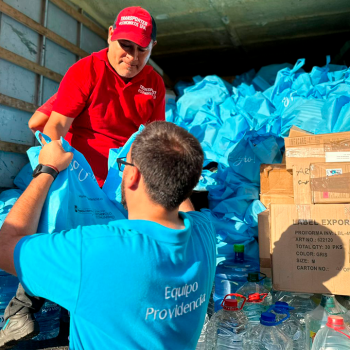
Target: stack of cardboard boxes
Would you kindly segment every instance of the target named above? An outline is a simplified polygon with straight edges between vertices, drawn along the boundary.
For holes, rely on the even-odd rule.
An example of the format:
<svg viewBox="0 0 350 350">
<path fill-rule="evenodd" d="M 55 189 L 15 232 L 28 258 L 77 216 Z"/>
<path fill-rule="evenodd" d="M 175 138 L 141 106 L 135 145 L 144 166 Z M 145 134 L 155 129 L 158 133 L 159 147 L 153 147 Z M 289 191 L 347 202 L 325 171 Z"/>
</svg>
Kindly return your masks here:
<svg viewBox="0 0 350 350">
<path fill-rule="evenodd" d="M 296 128 L 292 128 L 289 137 L 285 139 L 285 164 L 261 165 L 261 200 L 268 210 L 259 215 L 259 239 L 261 271 L 272 277 L 274 289 L 279 290 L 313 293 L 326 293 L 350 295 L 350 132 L 317 135 L 313 135 Z"/>
</svg>

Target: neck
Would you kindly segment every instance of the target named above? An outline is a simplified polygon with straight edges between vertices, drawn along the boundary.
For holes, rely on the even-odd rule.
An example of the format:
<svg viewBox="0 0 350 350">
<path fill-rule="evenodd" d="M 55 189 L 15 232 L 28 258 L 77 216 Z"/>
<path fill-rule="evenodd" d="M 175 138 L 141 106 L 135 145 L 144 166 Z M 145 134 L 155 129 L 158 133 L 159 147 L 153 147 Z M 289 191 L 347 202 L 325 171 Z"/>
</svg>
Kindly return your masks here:
<svg viewBox="0 0 350 350">
<path fill-rule="evenodd" d="M 183 229 L 184 225 L 183 221 L 179 216 L 179 211 L 177 207 L 175 210 L 169 211 L 163 207 L 149 202 L 147 203 L 137 203 L 133 206 L 128 204 L 129 209 L 128 216 L 128 220 L 143 220 L 152 221 L 169 228 L 176 229 Z"/>
</svg>

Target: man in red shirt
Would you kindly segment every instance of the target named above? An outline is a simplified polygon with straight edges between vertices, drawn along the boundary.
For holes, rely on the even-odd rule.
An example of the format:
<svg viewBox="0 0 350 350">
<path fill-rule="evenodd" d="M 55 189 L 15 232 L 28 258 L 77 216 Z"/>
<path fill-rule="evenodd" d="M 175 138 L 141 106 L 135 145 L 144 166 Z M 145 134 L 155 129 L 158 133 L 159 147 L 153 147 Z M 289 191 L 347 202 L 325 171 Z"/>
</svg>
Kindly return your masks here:
<svg viewBox="0 0 350 350">
<path fill-rule="evenodd" d="M 80 60 L 69 69 L 61 82 L 58 92 L 39 108 L 28 124 L 33 131 L 41 130 L 53 140 L 65 137 L 71 145 L 83 154 L 91 166 L 98 183 L 102 187 L 107 175 L 109 149 L 122 147 L 132 134 L 138 130 L 139 126 L 153 121 L 165 119 L 165 87 L 162 79 L 151 67 L 146 64 L 156 43 L 156 25 L 150 14 L 140 7 L 129 7 L 119 13 L 113 26 L 109 27 L 108 48 Z M 16 294 L 5 311 L 5 324 L 0 333 L 0 349 L 4 346 L 13 346 L 18 340 L 29 339 L 38 333 L 38 326 L 32 313 L 40 311 L 44 299 L 28 296 L 20 284 Z M 181 211 L 194 210 L 188 200 L 182 206 Z"/>
<path fill-rule="evenodd" d="M 120 12 L 113 26 L 109 27 L 108 48 L 82 59 L 76 63 L 68 70 L 61 83 L 57 94 L 50 98 L 34 115 L 28 124 L 33 131 L 43 127 L 43 132 L 53 139 L 59 139 L 62 135 L 79 151 L 84 155 L 91 166 L 98 183 L 102 187 L 107 175 L 107 165 L 109 149 L 122 147 L 130 136 L 138 130 L 139 126 L 156 120 L 165 120 L 165 87 L 162 79 L 152 68 L 146 64 L 156 43 L 156 25 L 150 14 L 145 10 L 139 7 L 129 7 Z"/>
</svg>

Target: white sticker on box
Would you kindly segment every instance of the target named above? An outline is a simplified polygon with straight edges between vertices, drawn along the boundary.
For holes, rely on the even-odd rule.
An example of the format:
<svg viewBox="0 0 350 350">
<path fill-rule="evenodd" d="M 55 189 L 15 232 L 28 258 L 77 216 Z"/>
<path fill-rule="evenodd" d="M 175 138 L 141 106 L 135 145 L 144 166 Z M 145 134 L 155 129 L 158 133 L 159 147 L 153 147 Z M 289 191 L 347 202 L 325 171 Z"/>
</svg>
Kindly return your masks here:
<svg viewBox="0 0 350 350">
<path fill-rule="evenodd" d="M 336 169 L 326 169 L 326 175 L 328 176 L 341 175 L 342 173 L 342 169 L 340 168 Z"/>
<path fill-rule="evenodd" d="M 325 152 L 326 163 L 327 162 L 350 162 L 350 152 Z"/>
</svg>

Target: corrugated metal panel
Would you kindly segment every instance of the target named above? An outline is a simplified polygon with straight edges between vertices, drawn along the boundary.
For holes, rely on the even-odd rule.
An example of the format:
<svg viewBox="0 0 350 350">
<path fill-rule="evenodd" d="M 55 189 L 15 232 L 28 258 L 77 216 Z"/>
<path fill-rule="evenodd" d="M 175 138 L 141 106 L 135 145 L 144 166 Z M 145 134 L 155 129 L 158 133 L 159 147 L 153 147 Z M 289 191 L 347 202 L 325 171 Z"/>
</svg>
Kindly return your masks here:
<svg viewBox="0 0 350 350">
<path fill-rule="evenodd" d="M 21 144 L 28 145 L 34 145 L 34 135 L 28 127 L 28 121 L 32 114 L 27 112 L 18 110 L 14 108 L 9 107 L 0 105 L 0 140 L 3 141 Z"/>
<path fill-rule="evenodd" d="M 102 49 L 107 47 L 107 42 L 100 37 L 96 34 L 84 26 L 83 25 L 82 35 L 81 48 L 84 50 L 88 52 L 96 52 L 102 50 Z"/>
<path fill-rule="evenodd" d="M 153 0 L 70 0 L 75 4 L 81 7 L 98 21 L 106 27 L 112 24 L 119 11 L 128 6 L 141 6 L 148 10 L 156 20 L 159 36 L 158 44 L 154 51 L 154 55 L 172 55 L 173 53 L 205 48 L 221 48 L 217 41 L 219 31 L 223 37 L 222 41 L 228 42 L 228 47 L 235 48 L 261 42 L 282 40 L 297 37 L 302 33 L 306 36 L 317 36 L 331 31 L 350 32 L 349 16 L 350 12 L 350 0 L 331 1 L 327 0 L 302 0 L 297 1 L 283 0 L 199 0 L 176 1 L 168 0 L 163 1 Z M 187 40 L 189 35 L 192 40 Z"/>
<path fill-rule="evenodd" d="M 46 41 L 45 65 L 48 68 L 62 75 L 64 75 L 70 66 L 72 66 L 77 60 L 76 55 L 72 53 L 58 45 L 49 40 Z"/>
<path fill-rule="evenodd" d="M 106 46 L 106 41 L 78 22 L 80 14 L 76 15 L 65 8 L 61 9 L 47 0 L 2 0 L 13 8 L 2 8 L 8 15 L 0 12 L 0 47 L 9 50 L 4 53 L 6 59 L 0 59 L 0 93 L 7 96 L 36 105 L 42 100 L 45 101 L 58 91 L 59 83 L 46 77 L 59 80 L 59 76 L 54 76 L 51 72 L 42 70 L 39 64 L 61 75 L 65 74 L 69 67 L 77 61 L 77 53 L 85 54 L 79 49 L 75 54 L 67 49 L 73 50 L 64 39 L 88 52 L 97 51 Z M 32 113 L 0 104 L 0 141 L 23 145 L 34 145 L 34 137 L 27 124 Z M 19 171 L 28 161 L 26 154 L 9 152 L 8 145 L 13 149 L 12 144 L 6 144 L 0 151 L 0 188 L 13 188 L 13 180 Z M 52 41 L 41 36 L 45 31 L 44 26 L 58 35 L 63 39 L 52 37 Z M 16 64 L 10 62 L 12 58 L 5 53 L 13 52 L 20 58 L 30 60 L 25 62 L 14 61 Z M 41 25 L 36 24 L 25 19 L 18 11 L 24 14 Z M 38 73 L 47 75 L 41 78 Z M 16 147 L 16 152 L 22 152 Z M 48 4 L 46 13 L 45 4 Z M 29 111 L 34 107 L 30 106 Z M 20 108 L 25 108 L 16 104 Z M 58 1 L 54 2 L 59 5 Z"/>
<path fill-rule="evenodd" d="M 37 80 L 37 75 L 34 73 L 4 60 L 0 60 L 0 93 L 31 103 L 35 103 L 36 84 Z"/>
<path fill-rule="evenodd" d="M 53 4 L 49 2 L 48 11 L 48 28 L 50 29 L 67 40 L 73 43 L 73 44 L 77 44 L 78 32 L 78 22 L 63 11 Z"/>
<path fill-rule="evenodd" d="M 34 62 L 38 62 L 38 51 L 39 41 L 40 35 L 25 26 L 21 24 L 9 17 L 3 14 L 1 22 L 1 27 L 0 46 L 5 48 L 11 51 Z"/>
<path fill-rule="evenodd" d="M 31 18 L 37 22 L 41 22 L 41 13 L 42 0 L 1 0 L 15 8 L 27 16 Z"/>
<path fill-rule="evenodd" d="M 28 163 L 28 159 L 27 155 L 23 154 L 19 154 L 10 152 L 6 152 L 0 151 L 0 170 L 1 188 L 10 188 L 14 187 L 13 185 L 13 181 L 15 177 L 22 168 L 22 167 Z"/>
<path fill-rule="evenodd" d="M 59 83 L 58 83 L 46 78 L 44 78 L 43 81 L 43 99 L 44 103 L 46 101 L 53 95 L 58 91 Z"/>
</svg>

